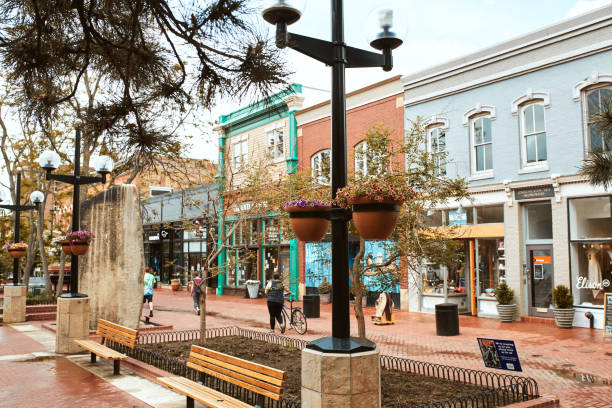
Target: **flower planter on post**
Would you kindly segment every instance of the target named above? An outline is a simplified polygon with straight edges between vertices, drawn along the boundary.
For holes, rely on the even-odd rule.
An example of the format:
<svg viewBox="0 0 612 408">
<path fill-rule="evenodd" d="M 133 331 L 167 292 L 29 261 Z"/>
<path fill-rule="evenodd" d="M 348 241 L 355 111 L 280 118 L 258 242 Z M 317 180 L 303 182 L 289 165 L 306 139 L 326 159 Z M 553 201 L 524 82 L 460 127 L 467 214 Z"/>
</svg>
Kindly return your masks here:
<svg viewBox="0 0 612 408">
<path fill-rule="evenodd" d="M 378 201 L 362 198 L 349 201 L 352 207 L 354 225 L 362 238 L 368 240 L 383 240 L 388 238 L 394 231 L 397 221 L 400 209 L 401 201 Z"/>
<path fill-rule="evenodd" d="M 67 241 L 60 241 L 61 248 L 64 253 L 65 254 L 69 256 L 72 255 L 72 251 L 71 247 L 70 242 L 66 240 Z"/>
<path fill-rule="evenodd" d="M 87 243 L 79 242 L 75 243 L 74 242 L 70 244 L 71 253 L 78 256 L 83 255 L 88 251 L 89 247 L 89 243 Z"/>
<path fill-rule="evenodd" d="M 286 202 L 283 209 L 289 213 L 290 223 L 295 236 L 300 240 L 306 242 L 317 242 L 322 240 L 328 230 L 330 222 L 328 218 L 331 207 L 329 204 L 318 200 L 308 201 L 304 199 Z"/>
<path fill-rule="evenodd" d="M 10 257 L 18 259 L 22 257 L 26 254 L 26 250 L 24 249 L 8 249 L 8 254 Z"/>
</svg>

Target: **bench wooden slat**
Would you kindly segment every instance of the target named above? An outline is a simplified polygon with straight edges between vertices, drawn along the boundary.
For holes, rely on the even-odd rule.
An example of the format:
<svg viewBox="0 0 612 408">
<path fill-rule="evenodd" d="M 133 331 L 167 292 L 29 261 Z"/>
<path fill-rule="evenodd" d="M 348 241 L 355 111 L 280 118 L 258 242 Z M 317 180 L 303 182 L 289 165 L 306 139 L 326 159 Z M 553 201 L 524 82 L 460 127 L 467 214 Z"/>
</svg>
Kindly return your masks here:
<svg viewBox="0 0 612 408">
<path fill-rule="evenodd" d="M 122 330 L 111 326 L 98 324 L 98 330 L 103 330 L 106 332 L 117 335 L 123 337 L 127 339 L 135 339 L 138 337 L 137 334 L 133 334 L 132 332 Z"/>
<path fill-rule="evenodd" d="M 134 348 L 137 342 L 137 340 L 135 339 L 131 339 L 119 336 L 112 332 L 108 332 L 105 328 L 100 328 L 97 330 L 97 334 L 105 338 L 110 340 L 124 345 L 131 348 Z"/>
<path fill-rule="evenodd" d="M 132 329 L 103 319 L 98 319 L 98 326 L 103 325 L 101 326 L 106 326 L 110 328 L 118 330 L 121 333 L 125 333 L 125 335 L 129 335 L 135 338 L 136 337 L 138 336 L 138 332 L 136 329 Z"/>
<path fill-rule="evenodd" d="M 192 344 L 191 349 L 192 352 L 214 358 L 215 359 L 241 367 L 282 380 L 287 375 L 284 371 L 256 363 L 212 350 Z"/>
<path fill-rule="evenodd" d="M 107 360 L 123 360 L 128 358 L 128 357 L 114 350 L 100 344 L 95 341 L 89 340 L 74 340 L 74 343 L 82 347 Z"/>
<path fill-rule="evenodd" d="M 265 396 L 278 401 L 281 399 L 281 395 L 258 387 L 237 379 L 233 377 L 222 374 L 214 370 L 209 369 L 205 367 L 197 365 L 193 363 L 187 363 L 187 366 L 220 379 L 229 383 L 234 384 L 246 389 Z"/>
<path fill-rule="evenodd" d="M 190 397 L 210 407 L 225 408 L 244 408 L 251 407 L 250 405 L 219 392 L 182 377 L 158 377 L 157 381 L 177 391 L 182 394 Z"/>
<path fill-rule="evenodd" d="M 219 372 L 250 383 L 253 385 L 270 390 L 270 391 L 280 393 L 281 391 L 281 387 L 285 385 L 285 381 L 261 374 L 247 369 L 205 356 L 192 352 L 190 354 L 189 361 L 195 365 L 200 365 Z"/>
</svg>

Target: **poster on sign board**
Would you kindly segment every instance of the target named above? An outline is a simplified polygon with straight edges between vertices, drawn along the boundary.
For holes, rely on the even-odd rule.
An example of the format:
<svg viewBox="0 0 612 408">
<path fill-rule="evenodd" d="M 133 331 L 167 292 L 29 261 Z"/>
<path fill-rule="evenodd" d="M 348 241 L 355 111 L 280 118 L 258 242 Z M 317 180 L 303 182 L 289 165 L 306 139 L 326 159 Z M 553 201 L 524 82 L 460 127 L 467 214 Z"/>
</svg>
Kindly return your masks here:
<svg viewBox="0 0 612 408">
<path fill-rule="evenodd" d="M 504 340 L 481 338 L 477 338 L 479 347 L 486 367 L 491 368 L 514 371 L 522 371 L 522 369 L 514 341 L 510 340 Z"/>
</svg>

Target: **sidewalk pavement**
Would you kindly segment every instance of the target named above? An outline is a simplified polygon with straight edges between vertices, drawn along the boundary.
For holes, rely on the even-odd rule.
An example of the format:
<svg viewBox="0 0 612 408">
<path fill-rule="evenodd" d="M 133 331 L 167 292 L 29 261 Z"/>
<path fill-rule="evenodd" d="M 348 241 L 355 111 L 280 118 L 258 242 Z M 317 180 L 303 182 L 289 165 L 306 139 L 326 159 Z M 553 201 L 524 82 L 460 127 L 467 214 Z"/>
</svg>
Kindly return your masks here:
<svg viewBox="0 0 612 408">
<path fill-rule="evenodd" d="M 122 364 L 121 375 L 114 376 L 112 363 L 99 359 L 97 364 L 92 364 L 88 353 L 73 355 L 55 355 L 55 334 L 42 328 L 42 323 L 36 322 L 32 324 L 18 324 L 0 327 L 0 407 L 39 408 L 60 408 L 70 407 L 87 408 L 91 407 L 116 408 L 154 407 L 161 408 L 182 408 L 186 405 L 184 397 L 150 380 L 137 375 Z"/>
<path fill-rule="evenodd" d="M 512 372 L 484 368 L 476 337 L 514 340 L 524 372 L 517 374 L 532 377 L 537 380 L 541 394 L 553 394 L 559 397 L 562 407 L 612 407 L 612 338 L 603 338 L 602 331 L 582 328 L 560 329 L 553 325 L 527 322 L 502 323 L 496 319 L 460 316 L 460 336 L 438 337 L 435 332 L 435 315 L 395 311 L 395 326 L 376 326 L 368 320 L 374 313 L 374 307 L 365 308 L 367 336 L 378 344 L 384 354 L 454 366 L 508 374 Z M 246 299 L 240 297 L 207 295 L 207 327 L 237 326 L 267 329 L 269 319 L 265 299 Z M 155 312 L 151 321 L 158 324 L 173 325 L 175 330 L 199 329 L 199 317 L 194 313 L 192 299 L 187 292 L 156 289 L 154 297 Z M 308 332 L 302 337 L 291 330 L 285 334 L 309 340 L 331 335 L 331 305 L 321 305 L 321 318 L 308 320 Z M 351 333 L 356 336 L 356 325 L 351 305 Z M 142 311 L 148 313 L 148 305 Z"/>
</svg>

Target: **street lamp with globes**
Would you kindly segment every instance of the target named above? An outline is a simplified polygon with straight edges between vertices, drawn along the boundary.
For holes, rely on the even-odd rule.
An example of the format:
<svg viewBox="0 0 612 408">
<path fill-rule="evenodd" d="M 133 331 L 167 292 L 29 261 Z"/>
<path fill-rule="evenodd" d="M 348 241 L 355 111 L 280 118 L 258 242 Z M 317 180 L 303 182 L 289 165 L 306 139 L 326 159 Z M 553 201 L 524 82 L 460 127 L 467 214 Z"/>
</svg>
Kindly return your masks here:
<svg viewBox="0 0 612 408">
<path fill-rule="evenodd" d="M 0 205 L 1 208 L 10 210 L 14 212 L 14 243 L 18 243 L 20 240 L 20 215 L 22 211 L 37 209 L 44 200 L 44 194 L 39 191 L 35 191 L 30 194 L 30 200 L 33 205 L 20 205 L 21 189 L 21 168 L 18 167 L 16 177 L 16 196 L 17 203 L 11 205 L 7 204 Z M 19 286 L 19 258 L 14 258 L 13 263 L 13 286 Z M 0 202 L 7 200 L 4 191 L 0 191 Z"/>
<path fill-rule="evenodd" d="M 380 67 L 385 71 L 389 71 L 393 68 L 392 51 L 404 42 L 392 30 L 393 12 L 389 10 L 379 10 L 380 31 L 369 44 L 382 53 L 378 53 L 347 46 L 344 41 L 343 0 L 331 0 L 331 17 L 332 42 L 287 32 L 287 26 L 300 20 L 301 12 L 296 1 L 276 0 L 261 12 L 265 21 L 276 26 L 276 45 L 280 48 L 288 47 L 332 67 L 331 126 L 331 179 L 332 197 L 335 198 L 337 190 L 345 186 L 347 181 L 345 68 L 370 67 Z M 350 337 L 349 291 L 348 222 L 351 218 L 351 212 L 334 206 L 330 214 L 332 226 L 331 238 L 332 262 L 332 337 L 319 339 L 309 343 L 308 348 L 328 353 L 353 353 L 374 350 L 376 345 L 369 340 Z"/>
<path fill-rule="evenodd" d="M 80 185 L 106 182 L 106 175 L 113 171 L 114 165 L 112 158 L 101 155 L 97 159 L 93 160 L 94 168 L 100 176 L 84 176 L 80 174 L 80 159 L 81 130 L 78 125 L 75 132 L 74 171 L 72 175 L 55 174 L 51 173 L 58 168 L 60 164 L 60 156 L 54 151 L 48 150 L 44 151 L 38 159 L 38 163 L 46 172 L 46 180 L 54 180 L 73 185 L 72 222 L 72 231 L 78 231 L 80 222 L 79 218 L 80 208 Z M 87 295 L 78 293 L 78 256 L 72 254 L 71 261 L 70 293 L 60 295 L 64 298 L 72 298 L 87 297 Z"/>
</svg>

